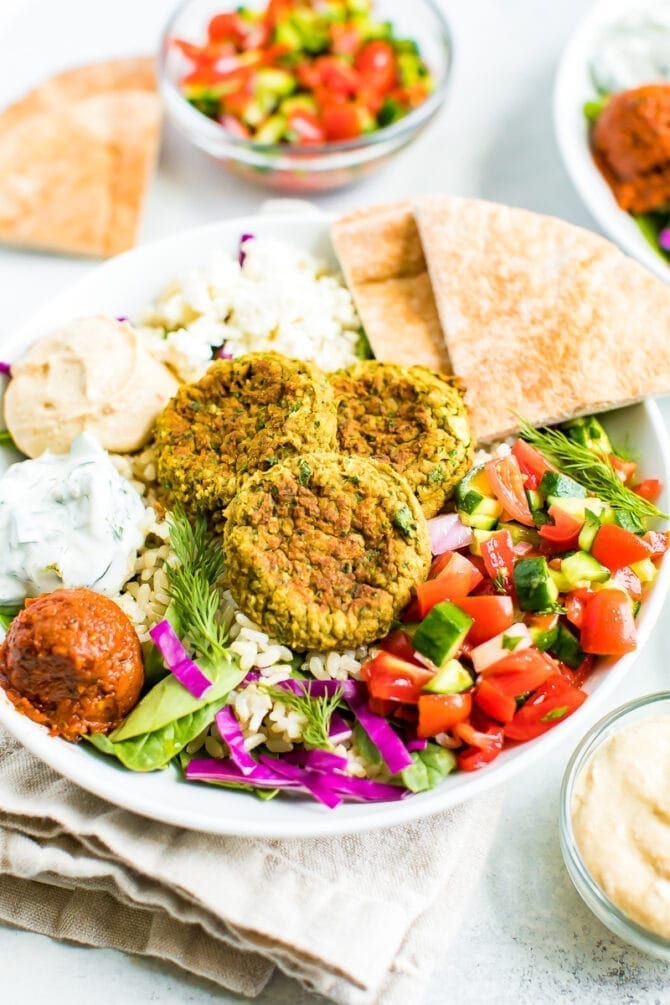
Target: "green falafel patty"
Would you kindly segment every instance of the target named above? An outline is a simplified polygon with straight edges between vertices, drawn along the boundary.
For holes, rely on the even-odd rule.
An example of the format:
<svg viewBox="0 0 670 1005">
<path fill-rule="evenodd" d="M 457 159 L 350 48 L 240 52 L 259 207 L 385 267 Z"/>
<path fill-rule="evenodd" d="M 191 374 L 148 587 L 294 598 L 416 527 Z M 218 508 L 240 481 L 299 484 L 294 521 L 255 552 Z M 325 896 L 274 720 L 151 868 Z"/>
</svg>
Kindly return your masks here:
<svg viewBox="0 0 670 1005">
<path fill-rule="evenodd" d="M 259 352 L 213 363 L 199 382 L 182 386 L 156 420 L 155 441 L 158 478 L 173 499 L 181 502 L 187 511 L 209 513 L 223 509 L 234 496 L 244 478 L 257 470 L 266 469 L 284 458 L 309 451 L 336 449 L 336 414 L 332 391 L 324 374 L 313 364 L 288 358 L 273 352 Z"/>
<path fill-rule="evenodd" d="M 323 453 L 308 454 L 281 462 L 267 472 L 259 472 L 246 481 L 228 508 L 223 540 L 227 579 L 233 596 L 240 608 L 274 638 L 297 650 L 355 647 L 384 636 L 410 599 L 414 588 L 428 576 L 431 555 L 427 524 L 420 505 L 406 480 L 385 463 L 365 458 Z"/>
<path fill-rule="evenodd" d="M 436 515 L 453 493 L 455 486 L 471 465 L 473 447 L 463 393 L 456 378 L 443 377 L 422 366 L 407 367 L 373 360 L 360 362 L 329 375 L 337 403 L 339 449 L 344 453 L 378 458 L 387 462 L 407 479 L 418 498 L 427 518 Z"/>
</svg>

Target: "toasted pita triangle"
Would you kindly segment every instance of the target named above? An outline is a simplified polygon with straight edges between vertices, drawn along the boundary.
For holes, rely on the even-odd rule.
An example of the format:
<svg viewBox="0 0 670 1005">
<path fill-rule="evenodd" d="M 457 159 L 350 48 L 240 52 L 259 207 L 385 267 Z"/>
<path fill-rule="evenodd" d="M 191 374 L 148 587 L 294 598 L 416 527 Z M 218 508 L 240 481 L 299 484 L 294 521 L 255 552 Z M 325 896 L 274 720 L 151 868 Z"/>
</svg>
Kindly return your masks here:
<svg viewBox="0 0 670 1005">
<path fill-rule="evenodd" d="M 332 239 L 369 340 L 377 358 L 385 361 L 409 365 L 420 364 L 438 371 L 451 372 L 415 219 L 409 201 L 373 207 L 355 212 L 339 219 L 332 227 Z"/>
<path fill-rule="evenodd" d="M 135 244 L 143 200 L 157 154 L 160 126 L 160 109 L 149 60 L 125 60 L 72 70 L 41 86 L 0 115 L 0 242 L 86 255 L 107 256 L 125 250 Z"/>
<path fill-rule="evenodd" d="M 418 202 L 415 210 L 448 351 L 455 373 L 465 382 L 476 438 L 484 443 L 516 431 L 514 411 L 538 425 L 625 405 L 649 396 L 670 393 L 670 289 L 604 239 L 560 220 L 483 201 L 433 196 Z"/>
</svg>

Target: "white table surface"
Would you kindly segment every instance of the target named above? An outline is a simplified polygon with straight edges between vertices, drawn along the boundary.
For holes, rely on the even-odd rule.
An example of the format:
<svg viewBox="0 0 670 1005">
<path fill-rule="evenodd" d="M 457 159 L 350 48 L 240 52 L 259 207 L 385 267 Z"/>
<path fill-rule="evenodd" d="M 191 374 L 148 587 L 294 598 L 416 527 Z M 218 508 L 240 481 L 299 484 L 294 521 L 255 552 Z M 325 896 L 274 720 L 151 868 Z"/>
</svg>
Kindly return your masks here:
<svg viewBox="0 0 670 1005">
<path fill-rule="evenodd" d="M 560 778 L 575 741 L 569 739 L 558 751 L 507 787 L 505 808 L 485 874 L 469 908 L 461 939 L 436 960 L 428 1005 L 454 1001 L 500 1005 L 571 1002 L 583 1005 L 631 1005 L 670 1002 L 670 969 L 644 957 L 609 934 L 581 903 L 565 872 L 559 851 L 557 817 Z M 596 229 L 562 169 L 552 131 L 551 96 L 554 73 L 561 50 L 587 4 L 584 0 L 442 0 L 453 25 L 457 60 L 445 110 L 429 132 L 382 173 L 356 188 L 321 198 L 323 207 L 338 210 L 418 193 L 447 192 L 483 197 L 553 214 Z M 0 0 L 0 106 L 55 69 L 101 57 L 150 51 L 173 0 Z M 121 1002 L 230 1003 L 240 1000 L 167 966 L 118 953 L 60 944 L 36 935 L 0 926 L 0 1002 L 17 1005 L 44 997 L 53 1005 L 84 999 L 102 1005 Z M 265 196 L 262 191 L 234 179 L 168 131 L 144 222 L 144 241 L 190 225 L 253 210 Z M 91 264 L 0 249 L 0 338 L 57 290 L 91 268 Z M 670 634 L 667 612 L 626 683 L 608 703 L 610 708 L 632 696 L 662 689 L 670 684 Z M 318 1000 L 279 975 L 258 1000 L 263 1005 L 310 1005 Z M 594 720 L 608 709 L 600 705 L 592 712 Z M 670 422 L 670 402 L 663 409 Z"/>
</svg>

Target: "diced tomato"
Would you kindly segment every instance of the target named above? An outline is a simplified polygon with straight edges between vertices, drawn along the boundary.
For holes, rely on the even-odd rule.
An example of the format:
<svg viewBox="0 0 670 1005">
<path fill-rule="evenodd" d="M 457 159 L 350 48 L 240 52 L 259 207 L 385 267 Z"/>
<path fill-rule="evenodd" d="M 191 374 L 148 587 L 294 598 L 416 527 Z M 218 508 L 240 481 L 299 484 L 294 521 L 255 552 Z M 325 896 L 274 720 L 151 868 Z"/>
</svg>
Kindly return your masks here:
<svg viewBox="0 0 670 1005">
<path fill-rule="evenodd" d="M 449 583 L 453 592 L 453 598 L 457 596 L 464 596 L 470 593 L 482 580 L 483 576 L 475 564 L 467 557 L 457 552 L 446 552 L 434 560 L 430 572 L 430 577 L 439 580 L 444 583 Z"/>
<path fill-rule="evenodd" d="M 553 524 L 544 524 L 539 529 L 539 533 L 542 538 L 555 544 L 566 550 L 577 547 L 579 534 L 585 521 L 572 515 L 555 505 L 551 505 L 548 510 L 549 516 L 553 519 Z"/>
<path fill-rule="evenodd" d="M 655 559 L 664 556 L 668 549 L 668 532 L 650 531 L 644 535 L 642 539 L 648 546 L 650 550 L 650 558 Z"/>
<path fill-rule="evenodd" d="M 330 56 L 321 56 L 316 61 L 315 66 L 318 70 L 321 84 L 331 93 L 339 93 L 349 97 L 355 95 L 361 84 L 360 76 L 356 69 L 342 58 Z"/>
<path fill-rule="evenodd" d="M 293 68 L 299 83 L 305 89 L 314 91 L 322 85 L 321 71 L 316 62 L 304 62 Z"/>
<path fill-rule="evenodd" d="M 661 481 L 657 479 L 647 479 L 631 487 L 633 491 L 642 498 L 652 503 L 656 503 L 662 493 L 663 485 Z"/>
<path fill-rule="evenodd" d="M 535 483 L 533 486 L 526 482 L 526 487 L 530 488 L 537 487 L 543 476 L 547 471 L 556 471 L 557 469 L 535 448 L 521 439 L 517 439 L 512 448 L 512 452 L 518 462 L 521 472 L 527 476 L 532 476 Z"/>
<path fill-rule="evenodd" d="M 382 651 L 362 667 L 361 674 L 367 685 L 370 696 L 379 700 L 392 700 L 416 704 L 421 695 L 423 686 L 434 676 L 433 672 L 406 661 L 388 652 Z"/>
<path fill-rule="evenodd" d="M 635 649 L 637 644 L 637 631 L 633 614 L 632 601 L 627 593 L 619 589 L 608 588 L 596 592 L 585 606 L 581 634 L 581 646 L 584 652 L 599 655 L 622 655 Z"/>
<path fill-rule="evenodd" d="M 319 144 L 325 142 L 326 136 L 325 131 L 317 115 L 308 109 L 296 109 L 288 116 L 287 125 L 289 131 L 295 134 L 297 142 L 304 144 Z"/>
<path fill-rule="evenodd" d="M 454 732 L 467 746 L 457 756 L 457 764 L 460 770 L 469 771 L 478 770 L 495 759 L 502 749 L 504 740 L 503 726 L 489 719 L 485 727 L 480 729 L 471 723 L 461 723 L 454 728 Z"/>
<path fill-rule="evenodd" d="M 398 629 L 393 631 L 382 640 L 379 644 L 383 650 L 407 662 L 414 663 L 420 666 L 424 666 L 418 659 L 410 638 L 404 630 Z"/>
<path fill-rule="evenodd" d="M 461 566 L 461 562 L 470 562 L 463 557 L 454 553 L 452 557 L 459 560 L 452 574 L 447 566 L 441 575 L 417 586 L 415 597 L 405 609 L 400 617 L 406 623 L 422 620 L 436 604 L 446 600 L 457 602 L 469 584 L 479 582 L 479 572 L 472 566 L 470 571 Z"/>
<path fill-rule="evenodd" d="M 607 459 L 623 483 L 627 483 L 635 475 L 637 468 L 637 464 L 632 461 L 628 461 L 613 454 L 608 454 Z"/>
<path fill-rule="evenodd" d="M 582 627 L 585 604 L 593 595 L 593 591 L 589 589 L 579 589 L 573 591 L 565 597 L 563 602 L 566 610 L 566 616 L 569 621 L 578 628 Z"/>
<path fill-rule="evenodd" d="M 239 44 L 243 41 L 245 34 L 245 26 L 242 18 L 235 12 L 217 14 L 211 18 L 208 27 L 208 37 L 211 42 L 232 41 Z"/>
<path fill-rule="evenodd" d="M 590 675 L 594 667 L 596 659 L 595 655 L 586 655 L 578 667 L 574 669 L 569 667 L 561 661 L 555 661 L 557 670 L 571 685 L 579 688 L 583 685 Z"/>
<path fill-rule="evenodd" d="M 598 530 L 592 545 L 591 552 L 595 558 L 612 572 L 617 571 L 621 567 L 633 564 L 650 556 L 650 548 L 646 541 L 629 531 L 615 524 L 603 524 Z"/>
<path fill-rule="evenodd" d="M 514 717 L 504 728 L 504 734 L 507 739 L 519 742 L 524 742 L 541 735 L 572 714 L 587 698 L 586 692 L 569 684 L 561 674 L 556 673 L 551 675 L 524 704 L 517 712 Z"/>
<path fill-rule="evenodd" d="M 468 633 L 468 641 L 475 646 L 485 642 L 504 631 L 512 625 L 514 620 L 514 611 L 512 598 L 507 596 L 494 595 L 490 596 L 462 597 L 455 599 L 456 605 L 475 620 Z"/>
<path fill-rule="evenodd" d="M 515 557 L 511 535 L 507 530 L 493 532 L 491 537 L 484 541 L 481 546 L 483 560 L 487 573 L 492 580 L 502 579 L 506 590 L 511 592 L 512 584 L 512 579 Z"/>
<path fill-rule="evenodd" d="M 641 600 L 643 592 L 642 584 L 639 578 L 629 566 L 624 566 L 615 573 L 612 578 L 612 583 L 625 589 L 635 601 Z"/>
<path fill-rule="evenodd" d="M 359 48 L 361 39 L 359 30 L 357 26 L 354 22 L 335 22 L 330 24 L 329 29 L 333 52 L 337 54 L 344 55 L 354 56 Z"/>
<path fill-rule="evenodd" d="M 488 680 L 496 686 L 500 692 L 511 697 L 518 697 L 539 687 L 548 677 L 553 669 L 552 661 L 532 646 L 515 652 L 511 651 L 509 655 L 487 667 L 483 672 L 481 677 Z"/>
<path fill-rule="evenodd" d="M 525 493 L 523 477 L 516 456 L 512 454 L 507 456 L 493 459 L 486 464 L 486 470 L 492 490 L 511 518 L 527 526 L 533 526 L 534 522 Z"/>
<path fill-rule="evenodd" d="M 516 702 L 514 697 L 503 694 L 490 680 L 482 679 L 477 685 L 474 692 L 474 703 L 494 720 L 503 723 L 510 721 L 516 713 Z"/>
<path fill-rule="evenodd" d="M 394 49 L 388 42 L 381 40 L 373 40 L 365 44 L 357 55 L 355 64 L 361 75 L 366 86 L 383 93 L 388 92 L 397 83 L 397 61 Z"/>
<path fill-rule="evenodd" d="M 370 697 L 368 701 L 368 706 L 373 713 L 384 718 L 388 718 L 395 713 L 395 711 L 401 707 L 397 701 L 388 701 L 376 699 Z"/>
<path fill-rule="evenodd" d="M 238 118 L 234 115 L 228 114 L 224 114 L 219 119 L 220 124 L 230 132 L 232 136 L 242 139 L 246 139 L 250 137 L 251 133 L 247 126 Z"/>
<path fill-rule="evenodd" d="M 321 110 L 323 123 L 327 139 L 333 141 L 344 141 L 354 139 L 361 135 L 363 118 L 361 114 L 361 109 L 355 102 L 349 102 L 345 104 L 328 103 L 323 105 Z M 367 110 L 363 108 L 363 113 L 367 116 Z"/>
<path fill-rule="evenodd" d="M 470 714 L 472 706 L 472 697 L 470 691 L 457 694 L 425 694 L 420 696 L 418 700 L 419 717 L 417 731 L 417 735 L 422 738 L 431 737 L 450 729 L 467 719 Z"/>
</svg>

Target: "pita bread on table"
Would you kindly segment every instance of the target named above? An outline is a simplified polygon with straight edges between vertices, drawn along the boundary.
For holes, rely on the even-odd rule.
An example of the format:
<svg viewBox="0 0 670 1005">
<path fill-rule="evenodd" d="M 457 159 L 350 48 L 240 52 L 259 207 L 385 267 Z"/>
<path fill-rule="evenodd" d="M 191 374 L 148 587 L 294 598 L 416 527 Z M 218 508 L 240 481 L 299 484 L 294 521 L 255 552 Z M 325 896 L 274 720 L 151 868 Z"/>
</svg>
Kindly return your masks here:
<svg viewBox="0 0 670 1005">
<path fill-rule="evenodd" d="M 670 392 L 670 288 L 601 237 L 557 219 L 482 201 L 432 196 L 417 203 L 415 209 L 448 351 L 455 372 L 465 383 L 476 439 L 486 442 L 508 435 L 518 428 L 512 413 L 517 411 L 536 425 L 548 424 Z"/>
<path fill-rule="evenodd" d="M 368 338 L 376 357 L 382 360 L 405 365 L 420 364 L 437 371 L 451 372 L 449 361 L 418 232 L 410 203 L 402 202 L 373 207 L 355 212 L 339 219 L 330 230 L 333 242 Z"/>
<path fill-rule="evenodd" d="M 157 155 L 160 131 L 160 108 L 150 59 L 116 61 L 69 71 L 44 84 L 0 115 L 0 242 L 84 255 L 109 256 L 134 246 L 144 197 Z"/>
</svg>

